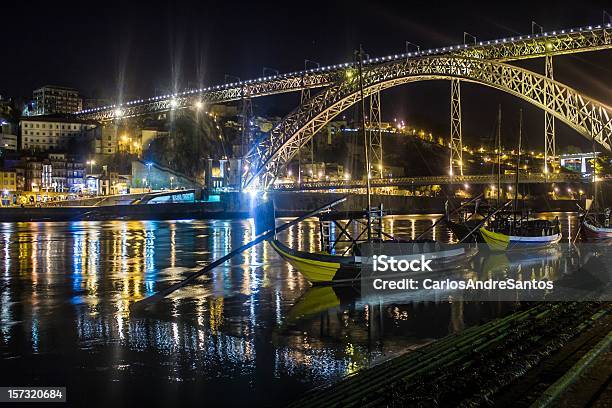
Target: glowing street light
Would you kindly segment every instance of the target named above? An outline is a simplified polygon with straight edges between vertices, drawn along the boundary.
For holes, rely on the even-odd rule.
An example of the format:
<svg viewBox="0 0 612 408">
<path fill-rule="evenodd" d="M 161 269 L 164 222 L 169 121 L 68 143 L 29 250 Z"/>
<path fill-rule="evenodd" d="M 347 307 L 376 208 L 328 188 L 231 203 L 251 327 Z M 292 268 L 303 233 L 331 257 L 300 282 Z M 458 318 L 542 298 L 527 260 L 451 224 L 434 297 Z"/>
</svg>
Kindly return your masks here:
<svg viewBox="0 0 612 408">
<path fill-rule="evenodd" d="M 174 178 L 172 175 L 170 178 L 170 188 L 172 191 L 173 187 L 173 182 Z"/>
<path fill-rule="evenodd" d="M 203 103 L 201 101 L 197 101 L 195 104 L 196 109 L 199 110 L 203 108 Z"/>
<path fill-rule="evenodd" d="M 124 114 L 122 109 L 118 108 L 114 111 L 115 116 L 118 117 L 122 117 L 123 115 Z"/>
</svg>

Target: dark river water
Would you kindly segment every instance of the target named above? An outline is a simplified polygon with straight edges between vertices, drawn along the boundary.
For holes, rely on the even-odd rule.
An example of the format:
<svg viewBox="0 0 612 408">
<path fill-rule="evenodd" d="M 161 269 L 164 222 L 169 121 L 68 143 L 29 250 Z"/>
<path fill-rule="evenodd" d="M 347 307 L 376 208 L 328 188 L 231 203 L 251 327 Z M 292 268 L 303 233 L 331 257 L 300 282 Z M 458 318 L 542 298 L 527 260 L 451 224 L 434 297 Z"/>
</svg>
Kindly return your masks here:
<svg viewBox="0 0 612 408">
<path fill-rule="evenodd" d="M 312 387 L 326 385 L 379 361 L 452 333 L 512 311 L 516 304 L 508 302 L 408 302 L 396 304 L 370 304 L 355 292 L 311 287 L 305 279 L 280 258 L 267 243 L 255 247 L 218 268 L 192 286 L 180 290 L 142 315 L 130 315 L 129 305 L 170 285 L 254 237 L 254 227 L 250 220 L 191 221 L 32 223 L 0 223 L 0 350 L 2 386 L 29 385 L 66 386 L 69 406 L 109 405 L 114 406 L 208 406 L 218 402 L 226 406 L 281 406 Z M 431 225 L 439 215 L 389 217 L 385 222 L 386 230 L 398 236 L 412 238 Z M 319 249 L 319 228 L 313 219 L 284 232 L 281 238 L 295 247 L 315 251 Z M 560 217 L 565 235 L 576 228 L 575 214 L 547 214 Z M 452 241 L 452 235 L 440 225 L 427 236 L 446 242 Z"/>
</svg>

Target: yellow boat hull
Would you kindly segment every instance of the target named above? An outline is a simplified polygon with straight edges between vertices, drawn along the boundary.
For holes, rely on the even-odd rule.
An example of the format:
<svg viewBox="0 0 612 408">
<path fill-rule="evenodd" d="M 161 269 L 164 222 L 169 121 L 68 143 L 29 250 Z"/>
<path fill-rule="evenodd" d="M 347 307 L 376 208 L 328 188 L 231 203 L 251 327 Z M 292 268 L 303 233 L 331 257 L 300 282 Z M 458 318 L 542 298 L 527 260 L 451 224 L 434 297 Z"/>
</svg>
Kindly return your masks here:
<svg viewBox="0 0 612 408">
<path fill-rule="evenodd" d="M 327 255 L 323 255 L 317 256 L 312 254 L 291 250 L 277 241 L 269 241 L 276 252 L 303 275 L 312 283 L 330 283 L 340 280 L 347 280 L 357 278 L 359 267 L 347 265 L 352 257 L 346 257 Z"/>
<path fill-rule="evenodd" d="M 480 227 L 480 232 L 484 240 L 492 251 L 506 251 L 516 249 L 529 249 L 544 248 L 557 243 L 561 240 L 561 233 L 551 235 L 539 236 L 512 236 L 488 230 L 484 227 Z"/>
</svg>

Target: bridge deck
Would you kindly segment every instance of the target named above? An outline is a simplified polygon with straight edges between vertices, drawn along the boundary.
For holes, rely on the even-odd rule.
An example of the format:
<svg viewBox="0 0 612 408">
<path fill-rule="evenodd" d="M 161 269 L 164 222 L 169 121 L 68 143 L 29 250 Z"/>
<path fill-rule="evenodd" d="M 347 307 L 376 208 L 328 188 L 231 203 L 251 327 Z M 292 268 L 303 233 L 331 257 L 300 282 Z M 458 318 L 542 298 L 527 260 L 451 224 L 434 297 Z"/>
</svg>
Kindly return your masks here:
<svg viewBox="0 0 612 408">
<path fill-rule="evenodd" d="M 370 187 L 397 187 L 439 185 L 482 184 L 497 184 L 497 175 L 465 175 L 463 176 L 436 176 L 414 177 L 404 177 L 381 179 L 370 179 Z M 334 180 L 332 181 L 327 181 L 305 182 L 300 184 L 294 183 L 279 183 L 271 187 L 275 190 L 288 191 L 332 189 L 345 189 L 366 188 L 365 180 Z M 527 176 L 521 176 L 518 184 L 584 182 L 590 182 L 591 178 L 585 178 L 580 174 L 576 174 L 558 173 L 560 174 L 535 174 Z M 501 184 L 515 184 L 515 175 L 509 174 L 501 175 Z"/>
</svg>

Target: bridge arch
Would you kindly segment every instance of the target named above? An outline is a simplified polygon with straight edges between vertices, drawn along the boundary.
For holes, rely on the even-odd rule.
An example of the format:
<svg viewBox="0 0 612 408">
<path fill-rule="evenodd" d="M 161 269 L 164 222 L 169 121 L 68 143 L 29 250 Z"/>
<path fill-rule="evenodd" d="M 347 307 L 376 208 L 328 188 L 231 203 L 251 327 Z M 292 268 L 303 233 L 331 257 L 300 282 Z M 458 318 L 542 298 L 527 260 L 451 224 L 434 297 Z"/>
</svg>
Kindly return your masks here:
<svg viewBox="0 0 612 408">
<path fill-rule="evenodd" d="M 609 151 L 612 141 L 612 108 L 585 96 L 569 87 L 528 70 L 499 62 L 463 57 L 442 56 L 396 61 L 371 67 L 365 67 L 363 71 L 364 97 L 388 88 L 417 81 L 458 79 L 495 88 L 520 98 L 550 113 L 588 139 L 593 139 Z M 357 73 L 348 69 L 344 80 L 328 87 L 298 107 L 277 124 L 262 140 L 257 142 L 249 154 L 248 160 L 249 170 L 244 185 L 249 187 L 257 179 L 260 186 L 267 188 L 274 180 L 281 169 L 293 158 L 300 148 L 337 115 L 360 100 L 359 83 Z"/>
</svg>

